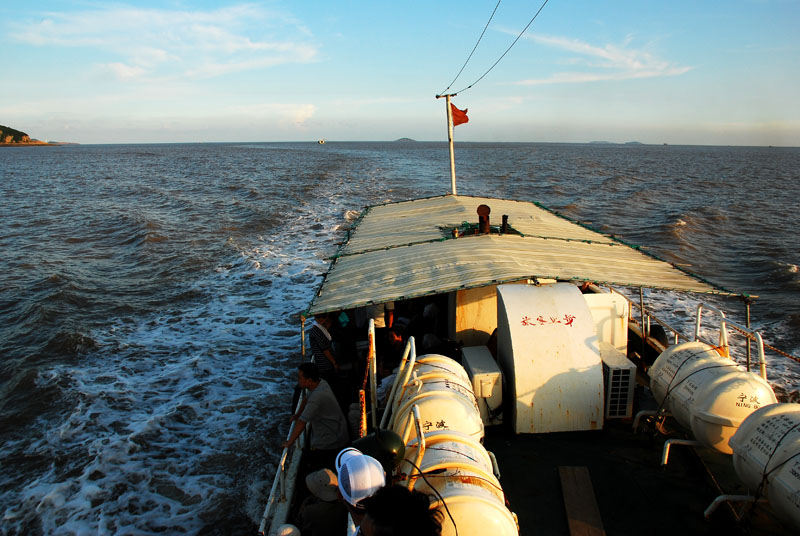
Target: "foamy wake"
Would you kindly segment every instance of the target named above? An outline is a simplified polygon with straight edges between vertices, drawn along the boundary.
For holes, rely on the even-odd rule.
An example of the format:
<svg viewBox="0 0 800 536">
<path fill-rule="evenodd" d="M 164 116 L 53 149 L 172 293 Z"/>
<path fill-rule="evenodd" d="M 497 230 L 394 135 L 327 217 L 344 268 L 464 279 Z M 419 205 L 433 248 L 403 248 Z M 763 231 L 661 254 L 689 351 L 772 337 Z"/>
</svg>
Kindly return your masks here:
<svg viewBox="0 0 800 536">
<path fill-rule="evenodd" d="M 139 534 L 194 533 L 223 516 L 226 509 L 237 508 L 252 520 L 258 519 L 272 475 L 273 467 L 253 467 L 252 453 L 262 453 L 265 440 L 278 443 L 279 437 L 265 438 L 266 421 L 284 418 L 288 402 L 283 399 L 294 381 L 292 365 L 299 352 L 299 322 L 296 315 L 306 307 L 326 264 L 321 253 L 330 253 L 337 236 L 332 232 L 347 210 L 334 204 L 324 213 L 300 214 L 280 236 L 261 237 L 246 245 L 231 243 L 232 258 L 192 286 L 192 301 L 148 318 L 112 321 L 105 331 L 91 334 L 99 347 L 77 363 L 61 365 L 39 373 L 37 387 L 61 391 L 64 410 L 58 422 L 41 422 L 40 432 L 20 443 L 3 445 L 4 454 L 44 456 L 53 460 L 48 469 L 28 481 L 22 488 L 5 493 L 2 532 L 18 533 L 35 526 L 47 534 Z"/>
</svg>

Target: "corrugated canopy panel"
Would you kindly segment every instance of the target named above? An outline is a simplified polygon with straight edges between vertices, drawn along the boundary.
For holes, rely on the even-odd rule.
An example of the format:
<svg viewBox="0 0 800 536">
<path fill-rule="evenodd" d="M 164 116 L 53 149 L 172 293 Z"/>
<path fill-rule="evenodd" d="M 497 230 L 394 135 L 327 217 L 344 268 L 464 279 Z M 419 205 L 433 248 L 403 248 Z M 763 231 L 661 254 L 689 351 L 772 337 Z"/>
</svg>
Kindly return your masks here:
<svg viewBox="0 0 800 536">
<path fill-rule="evenodd" d="M 444 236 L 442 229 L 460 226 L 465 221 L 477 223 L 477 207 L 483 203 L 491 208 L 490 220 L 493 225 L 499 225 L 504 214 L 509 216 L 509 224 L 521 234 L 578 240 L 590 240 L 608 243 L 613 242 L 608 237 L 577 225 L 529 202 L 448 195 L 444 196 L 375 206 L 370 208 L 365 218 L 351 237 L 344 250 L 344 254 L 352 254 L 357 252 L 438 239 Z"/>
<path fill-rule="evenodd" d="M 433 198 L 376 206 L 368 210 L 335 260 L 310 308 L 311 313 L 348 309 L 352 307 L 535 277 L 565 280 L 583 280 L 612 285 L 635 286 L 728 295 L 732 293 L 677 269 L 671 265 L 551 213 L 531 203 L 504 200 L 455 196 Z M 477 222 L 476 209 L 482 203 L 491 207 L 491 224 L 499 224 L 503 214 L 508 214 L 511 227 L 522 234 L 492 234 L 447 238 L 447 229 L 460 226 L 463 221 Z"/>
</svg>

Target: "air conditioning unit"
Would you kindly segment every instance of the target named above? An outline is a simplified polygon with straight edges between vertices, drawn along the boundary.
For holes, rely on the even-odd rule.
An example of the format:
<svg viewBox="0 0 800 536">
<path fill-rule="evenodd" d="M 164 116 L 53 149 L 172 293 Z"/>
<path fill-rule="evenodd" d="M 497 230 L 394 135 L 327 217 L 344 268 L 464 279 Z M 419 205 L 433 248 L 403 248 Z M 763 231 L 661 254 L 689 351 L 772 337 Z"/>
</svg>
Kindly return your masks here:
<svg viewBox="0 0 800 536">
<path fill-rule="evenodd" d="M 633 410 L 633 398 L 636 381 L 636 365 L 629 360 L 624 354 L 606 342 L 599 342 L 600 352 L 603 365 L 603 370 L 605 390 L 605 410 L 604 415 L 606 419 L 631 418 Z"/>
</svg>

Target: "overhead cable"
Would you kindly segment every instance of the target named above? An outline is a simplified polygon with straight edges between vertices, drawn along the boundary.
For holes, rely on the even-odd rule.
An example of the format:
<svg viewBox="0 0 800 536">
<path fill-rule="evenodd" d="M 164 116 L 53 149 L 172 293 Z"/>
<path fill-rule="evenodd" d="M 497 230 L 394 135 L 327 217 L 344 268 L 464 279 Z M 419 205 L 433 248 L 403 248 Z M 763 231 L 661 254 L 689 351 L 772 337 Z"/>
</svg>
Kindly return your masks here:
<svg viewBox="0 0 800 536">
<path fill-rule="evenodd" d="M 500 4 L 501 0 L 498 1 L 491 15 L 484 28 L 471 52 L 459 71 L 456 76 L 446 89 L 439 93 L 438 96 L 444 95 L 452 86 L 457 80 L 470 60 L 482 39 L 498 8 Z"/>
<path fill-rule="evenodd" d="M 545 0 L 541 6 L 528 23 L 511 44 L 487 71 L 483 73 L 480 77 L 471 84 L 455 93 L 461 93 L 471 88 L 479 82 L 494 69 L 494 68 L 505 56 L 518 41 L 536 19 L 548 2 L 550 0 Z"/>
</svg>

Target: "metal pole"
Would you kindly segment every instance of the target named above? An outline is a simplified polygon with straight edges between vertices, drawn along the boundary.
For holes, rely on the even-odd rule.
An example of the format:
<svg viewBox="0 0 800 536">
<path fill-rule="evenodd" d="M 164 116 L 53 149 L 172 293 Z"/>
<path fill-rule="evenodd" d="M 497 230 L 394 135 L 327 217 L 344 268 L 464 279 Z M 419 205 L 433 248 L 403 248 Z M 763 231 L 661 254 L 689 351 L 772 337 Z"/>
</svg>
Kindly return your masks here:
<svg viewBox="0 0 800 536">
<path fill-rule="evenodd" d="M 376 350 L 375 334 L 374 319 L 370 319 L 368 326 L 368 351 L 363 380 L 361 388 L 362 389 L 366 390 L 368 383 L 372 360 L 376 358 L 375 354 Z"/>
<path fill-rule="evenodd" d="M 360 389 L 358 395 L 359 393 L 359 407 L 360 411 L 359 424 L 359 438 L 366 436 L 367 432 L 366 405 L 365 389 Z"/>
<path fill-rule="evenodd" d="M 377 420 L 377 412 L 378 408 L 377 403 L 377 389 L 376 366 L 377 358 L 373 349 L 373 357 L 369 363 L 370 377 L 370 398 L 373 430 L 377 428 L 378 421 Z"/>
<path fill-rule="evenodd" d="M 457 194 L 456 184 L 455 163 L 454 158 L 453 123 L 451 101 L 451 95 L 449 94 L 444 97 L 446 97 L 447 119 L 450 162 L 451 184 L 451 192 L 453 196 Z"/>
<path fill-rule="evenodd" d="M 641 355 L 643 361 L 646 356 L 647 335 L 645 332 L 645 311 L 643 291 L 643 287 L 640 287 L 639 289 L 641 320 L 641 327 L 642 357 Z"/>
<path fill-rule="evenodd" d="M 306 319 L 302 314 L 301 317 L 301 357 L 302 357 L 301 361 L 305 362 L 306 349 L 305 348 L 305 323 Z"/>
<path fill-rule="evenodd" d="M 746 327 L 751 330 L 751 321 L 750 300 L 747 298 L 745 298 L 746 316 Z M 751 365 L 751 339 L 748 335 L 747 340 L 746 354 L 747 360 L 747 370 L 750 371 Z"/>
</svg>

